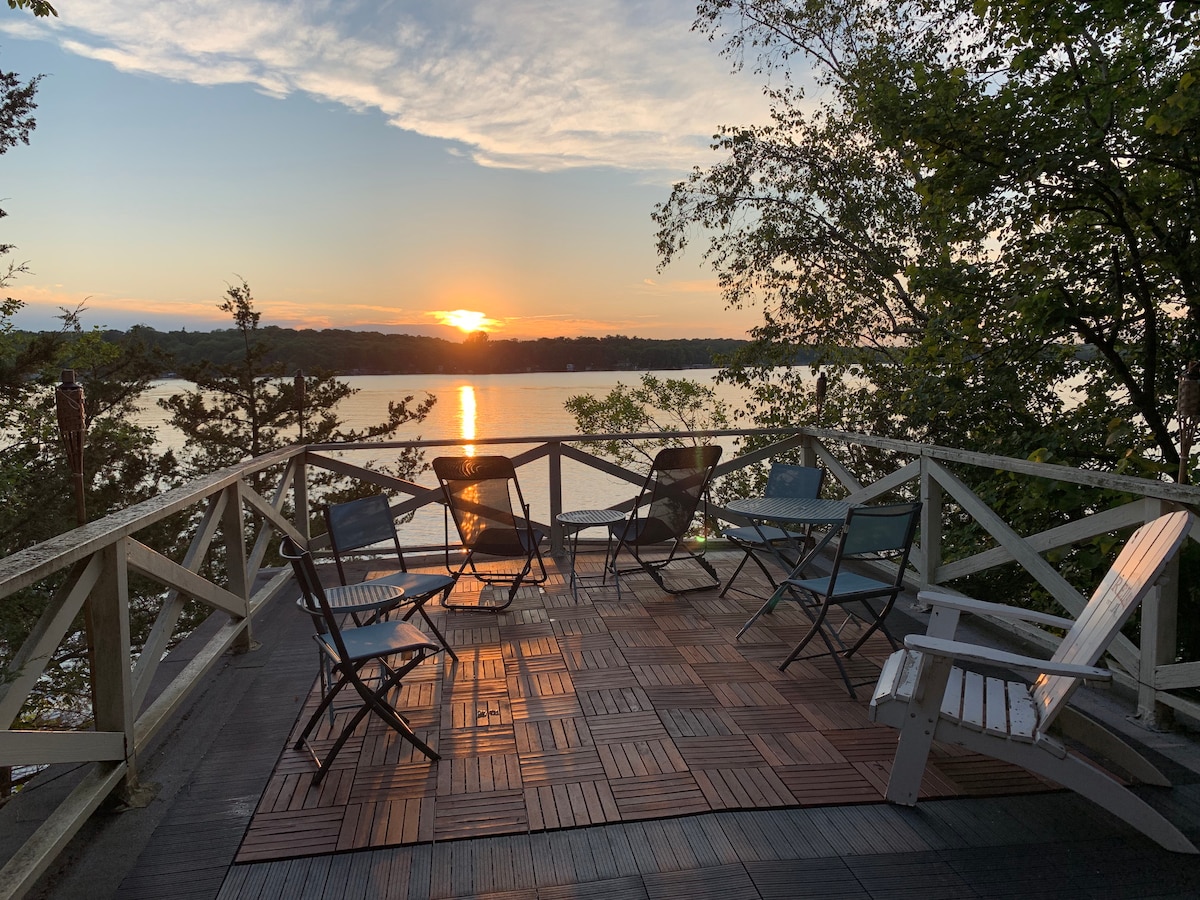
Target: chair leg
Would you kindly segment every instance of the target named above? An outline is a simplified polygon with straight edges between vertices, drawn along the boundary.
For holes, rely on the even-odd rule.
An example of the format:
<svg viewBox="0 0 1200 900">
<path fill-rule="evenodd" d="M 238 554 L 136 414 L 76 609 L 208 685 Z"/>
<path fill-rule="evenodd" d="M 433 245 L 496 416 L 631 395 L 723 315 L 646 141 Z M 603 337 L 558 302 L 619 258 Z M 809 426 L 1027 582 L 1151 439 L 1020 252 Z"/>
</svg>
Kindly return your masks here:
<svg viewBox="0 0 1200 900">
<path fill-rule="evenodd" d="M 442 633 L 435 624 L 425 608 L 425 604 L 431 599 L 432 595 L 413 604 L 411 609 L 403 616 L 403 621 L 408 621 L 415 613 L 419 613 L 435 636 L 445 651 L 456 661 L 458 660 L 456 653 Z M 443 605 L 445 605 L 445 600 L 453 586 L 445 588 L 443 596 Z"/>
<path fill-rule="evenodd" d="M 827 648 L 828 654 L 819 654 L 831 656 L 852 699 L 857 697 L 854 685 L 851 681 L 840 654 L 833 644 L 829 636 L 822 626 L 827 615 L 830 603 L 822 603 L 810 629 L 788 656 L 778 667 L 780 671 L 785 671 L 788 666 L 798 658 L 804 649 L 814 637 L 820 636 Z"/>
<path fill-rule="evenodd" d="M 381 675 L 379 688 L 373 692 L 363 681 L 361 671 L 365 663 L 354 666 L 340 665 L 334 668 L 341 673 L 341 677 L 333 689 L 322 702 L 305 727 L 295 745 L 296 750 L 302 749 L 310 733 L 326 707 L 344 686 L 352 684 L 363 703 L 342 730 L 323 760 L 318 758 L 318 769 L 313 778 L 313 785 L 320 783 L 338 755 L 365 717 L 372 712 L 430 759 L 437 760 L 441 757 L 418 737 L 406 720 L 384 699 L 389 691 L 398 686 L 409 671 L 429 657 L 428 653 L 418 652 L 402 666 L 394 669 L 385 666 L 386 675 Z"/>
<path fill-rule="evenodd" d="M 861 601 L 863 606 L 872 614 L 873 621 L 864 632 L 849 649 L 845 651 L 844 656 L 849 657 L 859 650 L 876 631 L 883 633 L 891 647 L 893 652 L 901 647 L 894 637 L 887 628 L 884 620 L 895 604 L 897 595 L 893 594 L 887 601 L 881 611 L 877 615 L 867 601 Z"/>
</svg>

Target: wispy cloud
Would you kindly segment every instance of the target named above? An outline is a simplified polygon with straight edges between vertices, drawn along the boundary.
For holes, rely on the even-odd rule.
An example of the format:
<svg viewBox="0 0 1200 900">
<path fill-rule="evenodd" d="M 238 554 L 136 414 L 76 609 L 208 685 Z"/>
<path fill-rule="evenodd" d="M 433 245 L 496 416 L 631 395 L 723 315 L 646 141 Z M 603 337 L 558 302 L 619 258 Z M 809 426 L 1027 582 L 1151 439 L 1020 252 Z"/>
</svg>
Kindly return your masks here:
<svg viewBox="0 0 1200 900">
<path fill-rule="evenodd" d="M 478 164 L 548 170 L 579 166 L 602 166 L 677 174 L 705 160 L 711 136 L 720 124 L 765 120 L 765 102 L 753 78 L 732 76 L 709 42 L 690 30 L 694 0 L 591 0 L 587 4 L 548 0 L 294 0 L 193 0 L 187 3 L 152 0 L 60 0 L 58 21 L 4 16 L 0 29 L 26 37 L 37 33 L 78 54 L 102 60 L 120 69 L 202 84 L 244 83 L 275 97 L 300 91 L 359 110 L 378 110 L 398 127 L 460 144 Z"/>
</svg>

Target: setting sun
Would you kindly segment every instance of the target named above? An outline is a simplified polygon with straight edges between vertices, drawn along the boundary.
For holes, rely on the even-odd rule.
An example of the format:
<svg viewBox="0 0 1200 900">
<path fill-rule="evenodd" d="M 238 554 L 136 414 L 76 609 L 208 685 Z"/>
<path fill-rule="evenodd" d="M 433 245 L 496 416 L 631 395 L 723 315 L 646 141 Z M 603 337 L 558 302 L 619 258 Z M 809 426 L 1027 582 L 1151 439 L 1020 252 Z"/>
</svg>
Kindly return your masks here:
<svg viewBox="0 0 1200 900">
<path fill-rule="evenodd" d="M 482 330 L 487 326 L 494 324 L 494 320 L 490 319 L 484 313 L 474 310 L 459 309 L 448 311 L 437 311 L 432 314 L 443 324 L 458 328 L 465 333 L 471 333 Z"/>
</svg>

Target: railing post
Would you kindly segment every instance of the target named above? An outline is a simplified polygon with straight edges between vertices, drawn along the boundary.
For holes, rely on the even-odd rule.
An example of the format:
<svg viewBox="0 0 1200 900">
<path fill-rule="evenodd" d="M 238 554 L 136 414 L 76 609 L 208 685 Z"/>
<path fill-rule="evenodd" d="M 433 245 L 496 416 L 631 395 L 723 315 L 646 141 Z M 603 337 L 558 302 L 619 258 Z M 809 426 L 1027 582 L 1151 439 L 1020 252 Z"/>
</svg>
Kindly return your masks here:
<svg viewBox="0 0 1200 900">
<path fill-rule="evenodd" d="M 938 571 L 942 563 L 942 518 L 941 511 L 943 495 L 941 486 L 932 475 L 926 463 L 927 458 L 923 453 L 920 458 L 920 498 L 923 504 L 920 516 L 920 542 L 917 548 L 917 564 L 921 579 L 921 588 L 927 588 L 936 584 Z"/>
<path fill-rule="evenodd" d="M 92 677 L 94 704 L 93 713 L 95 729 L 99 732 L 118 732 L 125 735 L 125 759 L 127 767 L 122 790 L 131 798 L 137 791 L 137 767 L 129 611 L 128 572 L 125 539 L 121 539 L 101 549 L 102 571 L 89 599 L 95 629 Z"/>
<path fill-rule="evenodd" d="M 310 509 L 307 479 L 306 451 L 302 451 L 296 458 L 296 469 L 293 484 L 295 515 L 294 525 L 307 542 L 310 536 L 309 520 L 310 516 Z"/>
<path fill-rule="evenodd" d="M 1175 661 L 1177 645 L 1178 586 L 1179 578 L 1179 554 L 1175 555 L 1157 585 L 1153 587 L 1143 600 L 1141 608 L 1137 709 L 1137 717 L 1145 727 L 1154 729 L 1165 725 L 1172 716 L 1171 709 L 1157 700 L 1157 668 Z M 1145 521 L 1150 521 L 1168 511 L 1169 507 L 1159 501 L 1146 499 Z"/>
<path fill-rule="evenodd" d="M 802 441 L 800 451 L 800 464 L 809 467 L 818 467 L 819 463 L 819 458 L 816 451 L 815 438 L 810 435 L 804 435 Z"/>
<path fill-rule="evenodd" d="M 246 551 L 245 520 L 243 512 L 242 483 L 240 479 L 226 488 L 226 499 L 222 511 L 222 531 L 225 541 L 228 590 L 245 601 L 245 626 L 233 645 L 234 653 L 247 652 L 253 648 L 252 625 L 249 613 L 250 586 L 247 577 L 248 558 Z"/>
<path fill-rule="evenodd" d="M 562 553 L 564 544 L 563 527 L 557 518 L 563 510 L 562 495 L 562 447 L 561 442 L 555 441 L 550 447 L 550 452 L 548 457 L 549 467 L 549 488 L 551 555 L 558 555 Z"/>
</svg>

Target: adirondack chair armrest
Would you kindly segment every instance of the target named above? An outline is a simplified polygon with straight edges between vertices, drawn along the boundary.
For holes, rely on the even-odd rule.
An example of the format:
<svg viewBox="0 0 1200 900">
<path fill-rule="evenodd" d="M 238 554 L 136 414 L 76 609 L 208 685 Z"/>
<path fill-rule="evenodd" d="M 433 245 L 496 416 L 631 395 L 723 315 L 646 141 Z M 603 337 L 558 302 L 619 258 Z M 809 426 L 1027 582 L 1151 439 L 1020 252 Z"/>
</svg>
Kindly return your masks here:
<svg viewBox="0 0 1200 900">
<path fill-rule="evenodd" d="M 1013 606 L 988 602 L 961 595 L 954 595 L 943 592 L 925 590 L 918 592 L 918 602 L 936 608 L 943 608 L 1006 619 L 1013 619 L 1068 630 L 1074 625 L 1074 620 Z"/>
<path fill-rule="evenodd" d="M 1113 675 L 1109 669 L 1065 663 L 1025 656 L 969 643 L 943 639 L 917 634 L 905 636 L 904 644 L 908 649 L 939 656 L 1012 668 L 1032 669 L 1046 675 L 1060 675 L 1099 681 L 1110 681 Z"/>
</svg>

